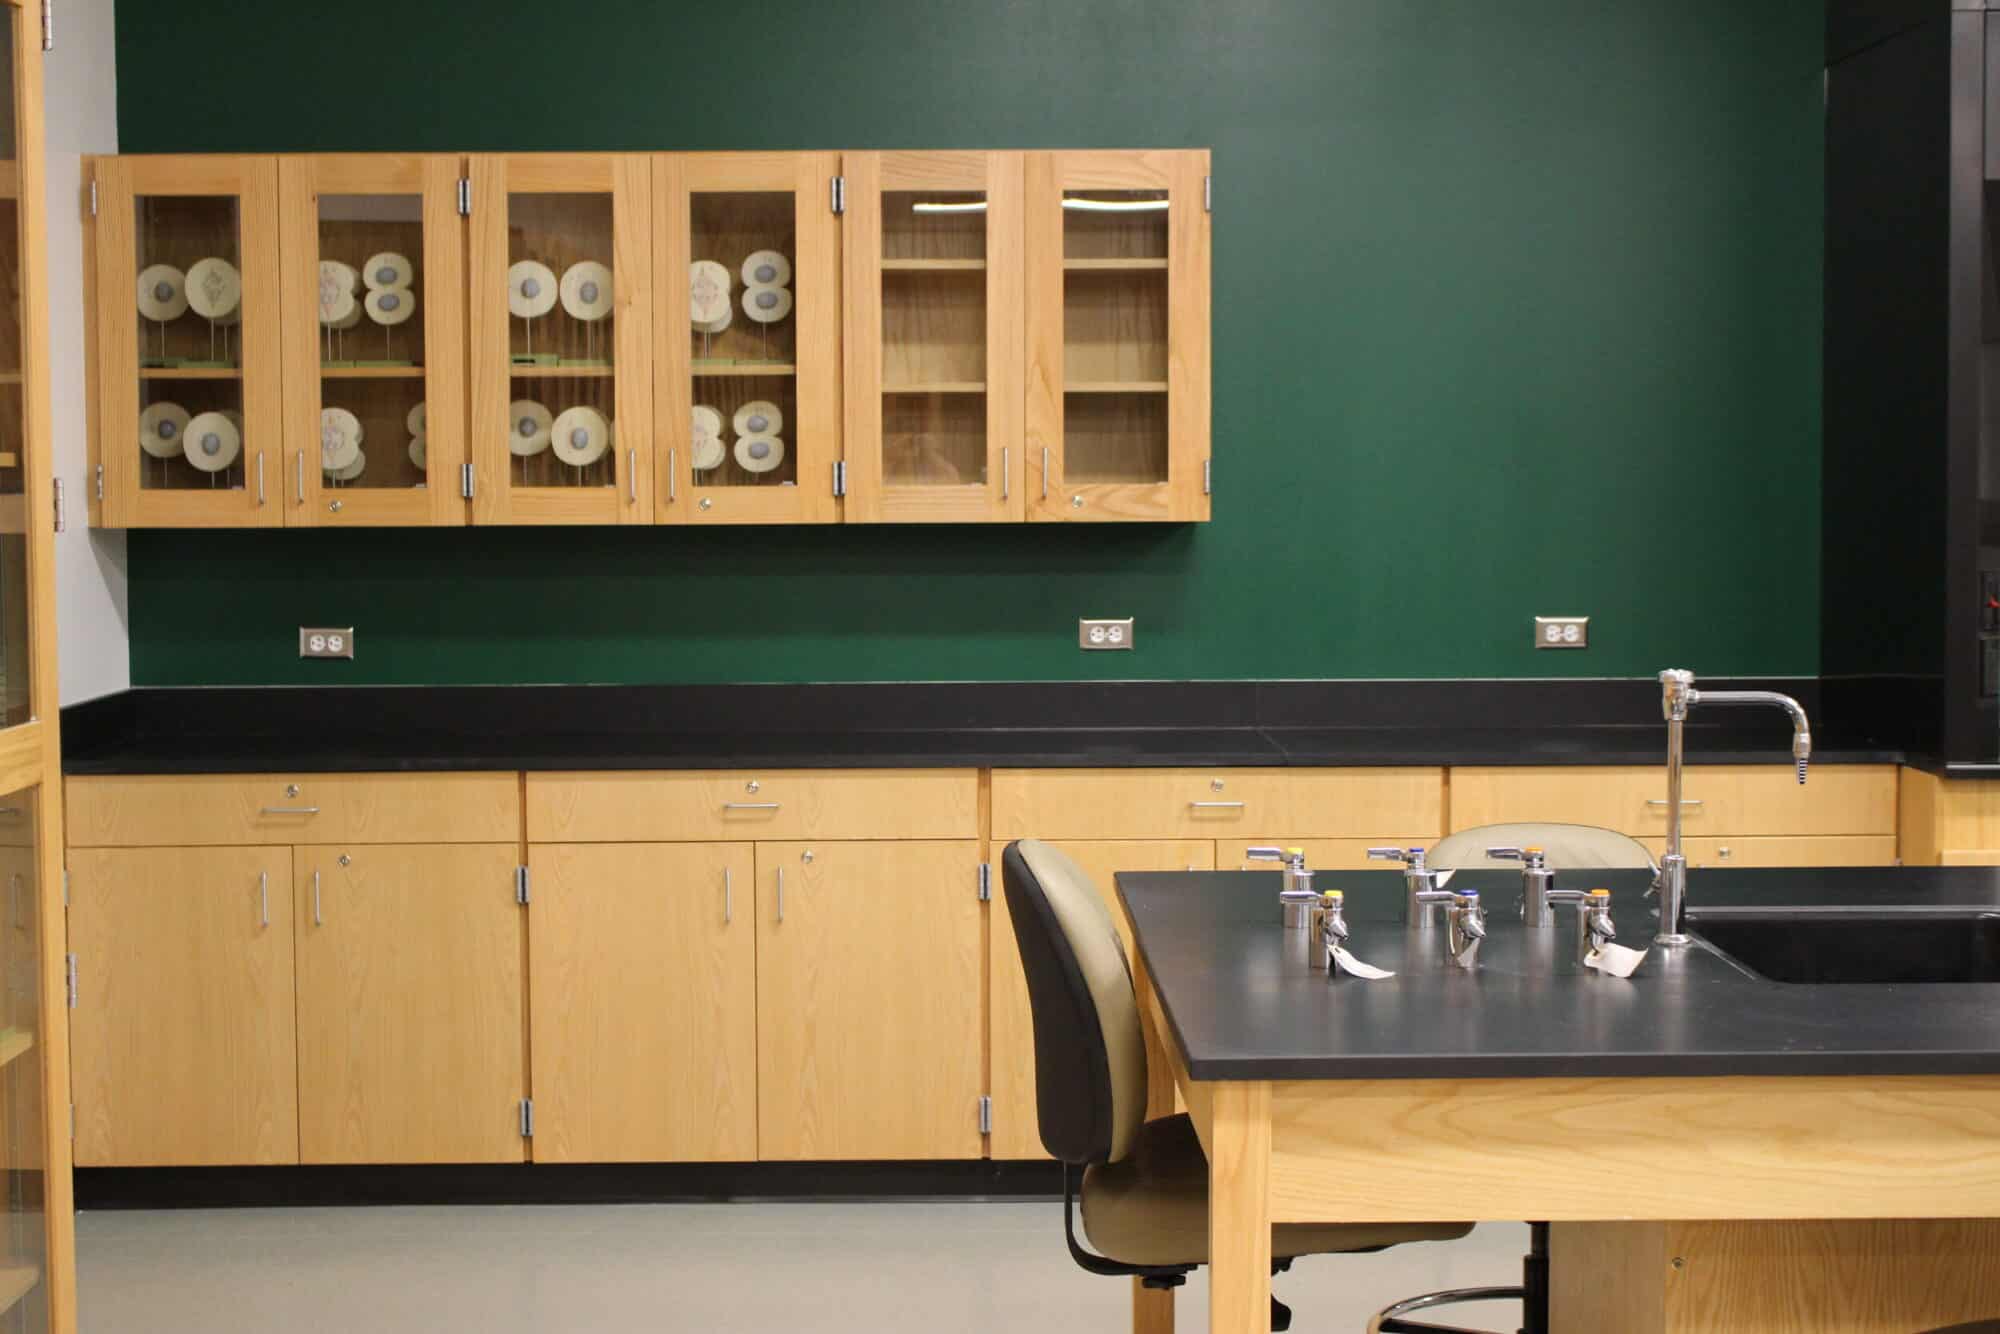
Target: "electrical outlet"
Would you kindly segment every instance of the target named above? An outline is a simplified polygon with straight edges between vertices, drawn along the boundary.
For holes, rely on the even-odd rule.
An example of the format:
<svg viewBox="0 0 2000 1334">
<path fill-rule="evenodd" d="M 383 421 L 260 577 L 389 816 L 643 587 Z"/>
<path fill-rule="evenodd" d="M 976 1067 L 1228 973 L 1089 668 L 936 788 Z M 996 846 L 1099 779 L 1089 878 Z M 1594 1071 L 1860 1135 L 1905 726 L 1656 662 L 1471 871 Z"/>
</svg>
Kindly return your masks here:
<svg viewBox="0 0 2000 1334">
<path fill-rule="evenodd" d="M 304 658 L 337 659 L 353 659 L 355 655 L 354 644 L 354 627 L 341 628 L 317 628 L 301 627 L 299 631 L 299 657 Z"/>
<path fill-rule="evenodd" d="M 1119 619 L 1097 619 L 1085 618 L 1079 620 L 1079 647 L 1086 650 L 1128 650 L 1133 648 L 1134 622 L 1130 617 Z"/>
<path fill-rule="evenodd" d="M 1587 649 L 1589 617 L 1559 617 L 1537 616 L 1535 620 L 1535 647 L 1539 649 Z"/>
</svg>

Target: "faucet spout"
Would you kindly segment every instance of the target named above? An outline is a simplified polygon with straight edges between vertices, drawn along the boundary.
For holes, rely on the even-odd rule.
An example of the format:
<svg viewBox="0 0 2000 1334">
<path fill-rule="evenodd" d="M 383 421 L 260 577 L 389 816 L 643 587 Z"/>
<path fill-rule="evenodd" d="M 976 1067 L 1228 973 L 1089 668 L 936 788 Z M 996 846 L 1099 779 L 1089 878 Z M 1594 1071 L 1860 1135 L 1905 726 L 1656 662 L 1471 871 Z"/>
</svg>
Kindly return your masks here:
<svg viewBox="0 0 2000 1334">
<path fill-rule="evenodd" d="M 1808 761 L 1813 750 L 1808 718 L 1803 706 L 1793 697 L 1779 692 L 1767 691 L 1699 691 L 1689 689 L 1690 703 L 1733 705 L 1764 705 L 1781 709 L 1789 715 L 1794 731 L 1792 752 L 1797 766 L 1798 782 L 1803 785 L 1806 781 Z"/>
</svg>

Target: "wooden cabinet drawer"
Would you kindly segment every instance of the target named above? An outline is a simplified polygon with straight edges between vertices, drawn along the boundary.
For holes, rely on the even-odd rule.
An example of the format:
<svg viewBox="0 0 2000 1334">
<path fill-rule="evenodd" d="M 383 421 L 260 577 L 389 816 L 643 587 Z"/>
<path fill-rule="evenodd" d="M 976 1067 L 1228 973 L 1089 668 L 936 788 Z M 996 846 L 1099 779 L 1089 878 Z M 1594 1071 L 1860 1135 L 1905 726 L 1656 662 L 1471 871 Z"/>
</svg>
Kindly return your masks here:
<svg viewBox="0 0 2000 1334">
<path fill-rule="evenodd" d="M 889 839 L 969 838 L 978 836 L 978 778 L 976 770 L 780 771 L 717 771 L 529 774 L 527 781 L 527 826 L 533 842 L 675 842 L 786 839 Z"/>
<path fill-rule="evenodd" d="M 1889 866 L 1897 863 L 1897 838 L 1893 835 L 1693 837 L 1683 836 L 1683 851 L 1691 868 Z M 1641 839 L 1657 859 L 1664 851 L 1664 838 Z"/>
<path fill-rule="evenodd" d="M 68 840 L 71 846 L 195 846 L 352 843 L 417 843 L 519 842 L 520 835 L 519 779 L 513 774 L 162 775 L 71 778 L 66 784 Z"/>
<path fill-rule="evenodd" d="M 1283 828 L 1301 837 L 1385 837 L 1398 830 L 1442 828 L 1443 771 L 1435 768 L 1271 769 L 1189 769 L 1133 770 L 995 770 L 992 785 L 992 836 L 997 840 L 1031 836 L 1044 839 L 1193 838 L 1236 839 L 1238 831 Z"/>
<path fill-rule="evenodd" d="M 1791 764 L 1689 766 L 1684 775 L 1684 835 L 1893 835 L 1896 831 L 1896 770 L 1891 766 L 1839 765 L 1812 769 L 1807 785 L 1799 786 Z M 1614 829 L 1632 836 L 1661 835 L 1667 830 L 1664 765 L 1659 766 L 1463 767 L 1451 770 L 1451 818 L 1454 831 L 1492 823 L 1539 821 L 1575 822 Z"/>
</svg>

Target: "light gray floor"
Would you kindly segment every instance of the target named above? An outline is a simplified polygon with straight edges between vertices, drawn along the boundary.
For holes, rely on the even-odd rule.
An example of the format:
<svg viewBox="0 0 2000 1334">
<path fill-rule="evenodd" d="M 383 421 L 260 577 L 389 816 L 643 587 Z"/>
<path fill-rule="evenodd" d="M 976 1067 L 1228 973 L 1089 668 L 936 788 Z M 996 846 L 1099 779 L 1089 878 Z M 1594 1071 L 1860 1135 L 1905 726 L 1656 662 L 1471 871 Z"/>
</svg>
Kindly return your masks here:
<svg viewBox="0 0 2000 1334">
<path fill-rule="evenodd" d="M 82 1334 L 210 1334 L 223 1330 L 395 1334 L 456 1330 L 496 1334 L 603 1331 L 955 1331 L 1106 1332 L 1127 1329 L 1127 1283 L 1078 1271 L 1063 1249 L 1059 1203 L 922 1203 L 372 1208 L 87 1213 L 77 1219 L 80 1319 Z M 1359 1331 L 1373 1308 L 1433 1288 L 1516 1283 L 1526 1228 L 1492 1224 L 1455 1243 L 1401 1247 L 1378 1255 L 1318 1257 L 1277 1278 L 1277 1294 L 1294 1306 L 1296 1331 Z M 1198 1274 L 1179 1296 L 1179 1330 L 1204 1331 L 1206 1287 Z M 1513 1330 L 1512 1310 L 1464 1307 L 1466 1323 Z"/>
</svg>

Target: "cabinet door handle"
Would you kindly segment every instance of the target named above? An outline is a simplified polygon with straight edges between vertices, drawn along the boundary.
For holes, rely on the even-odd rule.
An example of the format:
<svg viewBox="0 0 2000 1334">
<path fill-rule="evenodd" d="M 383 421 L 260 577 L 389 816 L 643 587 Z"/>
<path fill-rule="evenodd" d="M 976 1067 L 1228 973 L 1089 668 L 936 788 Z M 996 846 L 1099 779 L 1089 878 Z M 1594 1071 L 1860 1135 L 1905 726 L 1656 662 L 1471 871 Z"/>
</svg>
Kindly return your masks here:
<svg viewBox="0 0 2000 1334">
<path fill-rule="evenodd" d="M 1192 809 L 1244 809 L 1247 804 L 1243 801 L 1190 801 L 1187 805 Z"/>
<path fill-rule="evenodd" d="M 1041 492 L 1040 499 L 1044 500 L 1048 498 L 1050 449 L 1045 445 L 1041 449 Z"/>
<path fill-rule="evenodd" d="M 321 812 L 317 805 L 297 807 L 278 807 L 266 806 L 260 808 L 260 814 L 267 815 L 315 815 Z"/>
<path fill-rule="evenodd" d="M 264 460 L 264 456 L 260 450 L 257 455 L 257 502 L 260 508 L 266 504 L 266 494 Z"/>
<path fill-rule="evenodd" d="M 776 920 L 781 923 L 784 921 L 784 891 L 785 881 L 784 870 L 782 866 L 776 869 Z"/>
<path fill-rule="evenodd" d="M 268 883 L 268 871 L 262 871 L 259 876 L 260 886 L 260 928 L 267 928 L 269 924 Z"/>
<path fill-rule="evenodd" d="M 677 502 L 677 449 L 670 448 L 669 453 L 668 471 L 669 481 L 669 494 L 668 498 L 670 504 Z"/>
<path fill-rule="evenodd" d="M 1681 805 L 1685 806 L 1700 807 L 1706 803 L 1701 799 L 1682 799 Z M 1665 799 L 1646 799 L 1646 805 L 1655 806 L 1665 807 L 1670 803 Z"/>
<path fill-rule="evenodd" d="M 725 868 L 724 876 L 725 890 L 725 925 L 730 924 L 733 920 L 733 871 L 729 868 Z"/>
<path fill-rule="evenodd" d="M 636 449 L 628 450 L 628 503 L 636 504 L 637 496 L 636 473 Z"/>
<path fill-rule="evenodd" d="M 726 802 L 722 804 L 724 810 L 777 810 L 781 808 L 781 802 Z"/>
<path fill-rule="evenodd" d="M 323 920 L 321 908 L 321 872 L 316 869 L 313 874 L 313 913 L 315 926 L 323 926 Z"/>
<path fill-rule="evenodd" d="M 305 469 L 305 452 L 301 450 L 297 452 L 296 463 L 296 474 L 295 491 L 296 503 L 302 506 L 305 502 L 304 487 Z"/>
<path fill-rule="evenodd" d="M 1004 501 L 1010 497 L 1011 487 L 1011 446 L 1003 446 L 1001 461 L 1001 497 Z"/>
</svg>

